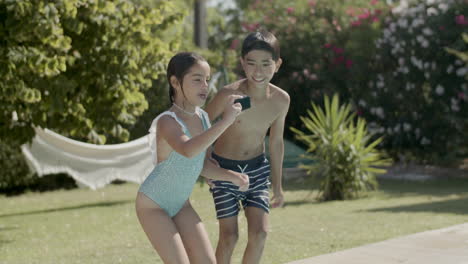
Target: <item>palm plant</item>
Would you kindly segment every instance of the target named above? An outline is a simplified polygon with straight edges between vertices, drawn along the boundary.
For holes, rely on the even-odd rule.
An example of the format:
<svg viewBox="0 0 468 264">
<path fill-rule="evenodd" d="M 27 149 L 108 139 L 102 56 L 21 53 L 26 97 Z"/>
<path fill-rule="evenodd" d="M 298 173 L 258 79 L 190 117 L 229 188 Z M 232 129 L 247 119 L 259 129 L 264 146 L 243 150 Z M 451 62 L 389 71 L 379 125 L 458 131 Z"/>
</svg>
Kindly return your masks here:
<svg viewBox="0 0 468 264">
<path fill-rule="evenodd" d="M 376 147 L 383 139 L 372 140 L 366 128 L 366 121 L 360 117 L 356 119 L 350 104 L 340 106 L 338 97 L 335 93 L 332 100 L 325 96 L 323 109 L 312 103 L 313 112 L 307 109 L 308 117 L 301 116 L 301 120 L 310 133 L 306 133 L 293 127 L 289 128 L 294 132 L 296 138 L 308 145 L 306 157 L 315 161 L 310 164 L 300 166 L 307 170 L 308 175 L 322 174 L 324 177 L 320 185 L 320 200 L 339 200 L 355 198 L 363 191 L 374 189 L 378 187 L 375 175 L 386 171 L 378 166 L 387 166 L 390 162 Z"/>
</svg>

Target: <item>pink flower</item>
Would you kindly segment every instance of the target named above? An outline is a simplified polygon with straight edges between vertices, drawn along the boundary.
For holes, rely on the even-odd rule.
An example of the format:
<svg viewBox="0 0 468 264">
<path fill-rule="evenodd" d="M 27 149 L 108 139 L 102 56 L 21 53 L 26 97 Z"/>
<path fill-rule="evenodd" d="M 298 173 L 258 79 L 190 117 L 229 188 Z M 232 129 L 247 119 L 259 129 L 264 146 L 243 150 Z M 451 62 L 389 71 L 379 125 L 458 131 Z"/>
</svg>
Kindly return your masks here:
<svg viewBox="0 0 468 264">
<path fill-rule="evenodd" d="M 361 25 L 362 23 L 362 22 L 358 20 L 356 21 L 351 22 L 351 26 L 353 27 L 357 27 Z"/>
<path fill-rule="evenodd" d="M 347 59 L 346 61 L 346 65 L 345 63 L 347 69 L 350 69 L 352 67 L 353 63 L 353 61 L 349 59 Z"/>
<path fill-rule="evenodd" d="M 356 112 L 357 115 L 360 116 L 364 113 L 363 112 L 359 107 Z"/>
<path fill-rule="evenodd" d="M 348 8 L 346 11 L 347 14 L 351 16 L 354 16 L 355 14 L 355 12 L 353 8 Z"/>
<path fill-rule="evenodd" d="M 297 20 L 297 18 L 295 17 L 288 17 L 288 22 L 289 20 L 290 24 L 295 24 Z"/>
<path fill-rule="evenodd" d="M 325 46 L 323 47 L 327 48 L 331 48 L 332 46 L 332 44 L 328 43 L 323 45 Z"/>
<path fill-rule="evenodd" d="M 342 48 L 334 47 L 332 48 L 336 55 L 337 54 L 342 54 L 344 51 Z"/>
<path fill-rule="evenodd" d="M 378 0 L 371 0 L 370 3 L 372 5 L 376 5 L 378 2 Z"/>
<path fill-rule="evenodd" d="M 370 17 L 370 12 L 366 11 L 366 12 L 359 15 L 358 16 L 359 19 L 366 19 Z"/>
<path fill-rule="evenodd" d="M 464 92 L 459 92 L 458 95 L 459 99 L 464 100 L 465 99 L 465 95 Z"/>
<path fill-rule="evenodd" d="M 340 56 L 335 58 L 334 59 L 332 63 L 333 65 L 334 63 L 334 65 L 343 63 L 345 59 L 344 60 L 344 56 Z"/>
<path fill-rule="evenodd" d="M 310 7 L 314 7 L 316 4 L 316 2 L 314 0 L 310 0 L 308 3 Z"/>
<path fill-rule="evenodd" d="M 246 23 L 242 23 L 242 27 L 246 30 L 251 32 L 256 30 L 259 27 L 259 23 L 254 23 L 250 24 Z"/>
<path fill-rule="evenodd" d="M 456 16 L 455 19 L 456 23 L 460 25 L 468 25 L 468 20 L 466 20 L 464 15 L 458 15 L 460 16 Z"/>
<path fill-rule="evenodd" d="M 315 74 L 310 74 L 309 76 L 309 80 L 318 80 L 318 76 Z"/>
<path fill-rule="evenodd" d="M 287 11 L 288 14 L 292 14 L 294 12 L 294 8 L 293 7 L 289 7 L 288 6 Z"/>
<path fill-rule="evenodd" d="M 237 49 L 239 43 L 239 39 L 233 39 L 230 46 L 230 49 L 235 50 Z"/>
</svg>

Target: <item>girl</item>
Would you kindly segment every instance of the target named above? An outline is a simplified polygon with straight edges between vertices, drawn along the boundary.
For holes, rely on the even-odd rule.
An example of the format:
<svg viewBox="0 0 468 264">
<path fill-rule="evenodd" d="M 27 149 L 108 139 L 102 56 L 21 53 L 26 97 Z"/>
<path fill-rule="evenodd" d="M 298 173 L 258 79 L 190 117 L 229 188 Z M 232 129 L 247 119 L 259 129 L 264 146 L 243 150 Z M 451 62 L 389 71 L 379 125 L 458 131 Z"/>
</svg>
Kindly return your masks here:
<svg viewBox="0 0 468 264">
<path fill-rule="evenodd" d="M 241 190 L 245 190 L 249 187 L 248 176 L 232 171 L 220 168 L 207 159 L 205 152 L 208 147 L 213 144 L 219 135 L 233 123 L 242 109 L 239 103 L 234 104 L 234 100 L 241 96 L 231 96 L 225 106 L 222 120 L 211 127 L 207 113 L 200 108 L 206 101 L 208 92 L 208 86 L 207 81 L 210 74 L 210 68 L 205 59 L 194 53 L 184 52 L 176 55 L 170 60 L 167 71 L 167 78 L 170 86 L 169 93 L 172 106 L 153 120 L 150 129 L 149 142 L 155 166 L 153 170 L 142 184 L 136 198 L 136 210 L 138 218 L 151 243 L 165 263 L 216 263 L 215 256 L 207 234 L 200 218 L 191 206 L 189 198 L 196 180 L 200 174 L 208 178 L 231 181 Z"/>
</svg>

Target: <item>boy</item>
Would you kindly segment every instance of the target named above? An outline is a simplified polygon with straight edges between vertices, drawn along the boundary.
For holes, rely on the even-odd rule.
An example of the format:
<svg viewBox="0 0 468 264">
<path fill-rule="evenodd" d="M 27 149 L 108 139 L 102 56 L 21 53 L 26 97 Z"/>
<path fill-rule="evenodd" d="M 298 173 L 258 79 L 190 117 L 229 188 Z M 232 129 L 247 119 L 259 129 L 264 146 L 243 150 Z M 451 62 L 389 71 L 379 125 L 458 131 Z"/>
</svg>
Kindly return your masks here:
<svg viewBox="0 0 468 264">
<path fill-rule="evenodd" d="M 242 46 L 241 62 L 246 78 L 227 86 L 220 90 L 206 108 L 211 120 L 215 120 L 222 112 L 229 96 L 234 94 L 251 97 L 251 108 L 244 110 L 233 124 L 219 137 L 214 146 L 212 156 L 221 167 L 248 174 L 250 182 L 249 189 L 245 192 L 239 192 L 237 187 L 227 181 L 213 181 L 211 189 L 219 222 L 219 238 L 216 252 L 217 264 L 229 263 L 238 237 L 238 227 L 237 216 L 240 209 L 239 200 L 242 204 L 248 223 L 248 243 L 243 256 L 243 263 L 259 263 L 265 243 L 268 227 L 269 199 L 268 187 L 269 183 L 270 165 L 265 156 L 264 140 L 268 130 L 270 130 L 269 141 L 271 168 L 271 175 L 273 194 L 271 204 L 273 208 L 283 206 L 284 200 L 281 180 L 284 149 L 283 135 L 285 119 L 289 106 L 290 99 L 288 94 L 277 86 L 271 85 L 270 81 L 278 70 L 281 64 L 279 43 L 274 35 L 269 32 L 263 30 L 248 35 L 245 39 Z"/>
</svg>

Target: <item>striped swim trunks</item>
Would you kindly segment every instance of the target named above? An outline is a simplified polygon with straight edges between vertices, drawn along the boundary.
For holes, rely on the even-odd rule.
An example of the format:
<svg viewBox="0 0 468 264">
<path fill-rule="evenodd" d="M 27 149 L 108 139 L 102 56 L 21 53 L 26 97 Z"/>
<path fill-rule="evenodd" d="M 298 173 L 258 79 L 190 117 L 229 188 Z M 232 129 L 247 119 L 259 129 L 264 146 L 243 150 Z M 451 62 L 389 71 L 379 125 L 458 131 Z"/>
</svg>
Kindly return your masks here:
<svg viewBox="0 0 468 264">
<path fill-rule="evenodd" d="M 248 190 L 245 192 L 238 191 L 239 187 L 228 181 L 213 181 L 214 186 L 210 188 L 214 200 L 217 217 L 219 219 L 238 215 L 240 208 L 239 202 L 242 203 L 243 208 L 250 206 L 260 208 L 269 213 L 269 195 L 268 188 L 270 184 L 269 180 L 270 170 L 269 162 L 266 158 L 264 153 L 250 160 L 233 160 L 227 159 L 212 153 L 212 158 L 216 160 L 222 168 L 242 173 L 247 174 L 250 182 Z"/>
</svg>

